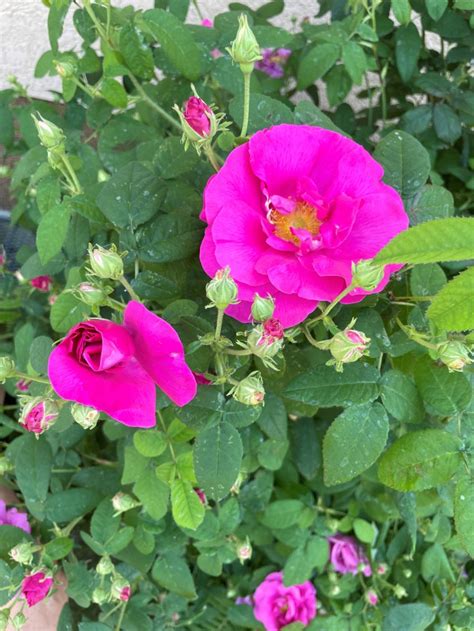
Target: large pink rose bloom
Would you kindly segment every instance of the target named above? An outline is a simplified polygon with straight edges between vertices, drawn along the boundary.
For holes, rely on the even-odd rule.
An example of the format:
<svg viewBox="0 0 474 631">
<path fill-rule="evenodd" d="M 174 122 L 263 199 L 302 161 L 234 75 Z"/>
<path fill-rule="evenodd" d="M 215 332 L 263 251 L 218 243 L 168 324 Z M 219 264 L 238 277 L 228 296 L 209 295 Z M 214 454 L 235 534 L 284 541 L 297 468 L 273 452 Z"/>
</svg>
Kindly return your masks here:
<svg viewBox="0 0 474 631">
<path fill-rule="evenodd" d="M 51 383 L 56 393 L 62 398 L 83 404 L 104 412 L 125 425 L 136 427 L 153 427 L 156 422 L 155 410 L 156 396 L 155 384 L 179 406 L 187 404 L 196 394 L 196 381 L 192 372 L 185 362 L 183 346 L 175 330 L 166 322 L 134 300 L 127 304 L 124 314 L 124 324 L 120 325 L 103 319 L 93 319 L 76 325 L 50 355 L 48 372 Z"/>
<path fill-rule="evenodd" d="M 257 133 L 246 143 L 233 150 L 220 171 L 209 180 L 204 195 L 204 206 L 201 217 L 208 225 L 201 247 L 200 258 L 205 272 L 212 278 L 218 269 L 229 266 L 239 289 L 239 304 L 230 306 L 226 313 L 243 322 L 249 322 L 251 305 L 255 292 L 261 296 L 272 295 L 276 303 L 275 316 L 285 328 L 300 323 L 315 309 L 319 301 L 331 301 L 352 282 L 351 263 L 371 258 L 393 237 L 409 225 L 400 196 L 392 188 L 382 182 L 383 169 L 359 144 L 337 133 L 316 127 L 301 125 L 280 125 Z M 350 293 L 342 303 L 358 302 L 369 292 L 358 289 Z M 386 266 L 384 278 L 374 292 L 380 291 L 388 282 L 390 274 L 400 266 Z"/>
<path fill-rule="evenodd" d="M 285 626 L 297 622 L 307 625 L 316 615 L 316 590 L 310 581 L 301 584 L 288 587 L 284 586 L 282 572 L 275 572 L 268 575 L 255 591 L 254 596 L 254 615 L 257 620 L 262 623 L 267 631 L 279 631 Z"/>
</svg>

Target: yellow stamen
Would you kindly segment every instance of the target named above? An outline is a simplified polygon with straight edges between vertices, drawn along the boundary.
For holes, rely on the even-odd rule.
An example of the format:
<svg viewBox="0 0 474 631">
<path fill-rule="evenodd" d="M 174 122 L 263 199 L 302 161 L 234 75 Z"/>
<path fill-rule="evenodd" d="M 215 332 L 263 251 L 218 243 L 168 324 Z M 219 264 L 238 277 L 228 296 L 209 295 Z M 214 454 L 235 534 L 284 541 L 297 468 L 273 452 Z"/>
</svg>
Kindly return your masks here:
<svg viewBox="0 0 474 631">
<path fill-rule="evenodd" d="M 275 225 L 275 235 L 280 238 L 298 245 L 300 244 L 300 239 L 292 233 L 291 229 L 296 228 L 303 229 L 309 232 L 313 236 L 317 235 L 322 222 L 318 220 L 315 208 L 305 202 L 298 202 L 292 212 L 288 214 L 282 214 L 273 209 L 270 214 L 270 221 Z"/>
</svg>

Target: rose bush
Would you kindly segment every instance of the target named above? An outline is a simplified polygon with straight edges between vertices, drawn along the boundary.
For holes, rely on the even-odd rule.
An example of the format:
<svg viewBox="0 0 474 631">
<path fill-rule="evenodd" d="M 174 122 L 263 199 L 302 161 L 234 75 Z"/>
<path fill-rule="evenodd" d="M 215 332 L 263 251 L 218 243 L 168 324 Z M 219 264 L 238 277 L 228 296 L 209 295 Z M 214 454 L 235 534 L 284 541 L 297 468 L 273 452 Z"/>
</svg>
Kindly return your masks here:
<svg viewBox="0 0 474 631">
<path fill-rule="evenodd" d="M 35 76 L 59 76 L 63 94 L 50 103 L 31 98 L 16 80 L 0 96 L 0 139 L 12 196 L 11 223 L 24 229 L 25 242 L 14 248 L 9 235 L 0 249 L 0 383 L 0 481 L 6 494 L 0 504 L 0 626 L 43 628 L 48 605 L 62 604 L 50 627 L 62 631 L 152 631 L 156 629 L 302 631 L 467 631 L 474 625 L 472 334 L 472 203 L 473 89 L 469 71 L 473 22 L 468 1 L 381 0 L 319 3 L 319 13 L 287 30 L 273 23 L 286 4 L 274 0 L 254 10 L 235 2 L 222 15 L 193 15 L 187 1 L 157 0 L 149 11 L 115 7 L 109 0 L 45 0 L 50 48 L 38 61 Z M 70 16 L 83 44 L 72 50 L 62 50 L 63 23 Z"/>
</svg>

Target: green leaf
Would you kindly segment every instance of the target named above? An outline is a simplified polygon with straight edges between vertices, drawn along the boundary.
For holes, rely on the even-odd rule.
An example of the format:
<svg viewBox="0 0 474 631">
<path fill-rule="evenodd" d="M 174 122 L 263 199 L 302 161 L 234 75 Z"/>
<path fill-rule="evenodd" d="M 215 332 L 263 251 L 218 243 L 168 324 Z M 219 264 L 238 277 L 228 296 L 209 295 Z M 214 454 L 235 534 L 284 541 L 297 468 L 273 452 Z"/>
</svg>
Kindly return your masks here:
<svg viewBox="0 0 474 631">
<path fill-rule="evenodd" d="M 346 406 L 373 401 L 378 395 L 378 388 L 377 383 L 379 375 L 375 368 L 366 364 L 359 363 L 346 365 L 342 373 L 336 372 L 332 367 L 320 366 L 308 373 L 297 377 L 289 383 L 284 392 L 284 396 L 291 400 L 322 407 Z"/>
<path fill-rule="evenodd" d="M 372 545 L 374 544 L 375 538 L 377 533 L 376 529 L 374 525 L 365 520 L 360 518 L 356 518 L 353 523 L 353 529 L 356 536 L 359 541 Z"/>
<path fill-rule="evenodd" d="M 137 277 L 132 282 L 132 287 L 141 298 L 148 300 L 155 300 L 161 303 L 166 303 L 179 295 L 179 289 L 177 283 L 173 280 L 161 274 L 148 270 L 139 273 Z M 164 318 L 170 321 L 168 315 Z"/>
<path fill-rule="evenodd" d="M 39 224 L 36 236 L 36 243 L 41 262 L 44 264 L 48 262 L 59 253 L 66 239 L 70 218 L 70 212 L 67 206 L 63 205 L 57 205 L 46 213 L 42 218 Z"/>
<path fill-rule="evenodd" d="M 191 482 L 179 478 L 174 480 L 171 486 L 171 502 L 173 518 L 180 527 L 196 530 L 203 520 L 205 513 L 205 508 L 192 486 Z"/>
<path fill-rule="evenodd" d="M 429 15 L 434 21 L 438 21 L 444 13 L 448 5 L 448 0 L 425 0 L 426 8 Z"/>
<path fill-rule="evenodd" d="M 123 109 L 127 107 L 128 101 L 128 96 L 122 84 L 118 81 L 110 77 L 107 77 L 102 80 L 100 88 L 101 94 L 107 102 L 114 107 Z"/>
<path fill-rule="evenodd" d="M 194 462 L 196 475 L 199 485 L 210 499 L 219 500 L 225 497 L 236 480 L 239 473 L 243 454 L 242 442 L 238 431 L 228 423 L 224 421 L 206 429 L 199 434 L 194 445 Z"/>
<path fill-rule="evenodd" d="M 461 137 L 462 133 L 462 128 L 460 120 L 458 116 L 450 106 L 444 103 L 438 103 L 434 105 L 433 114 L 433 122 L 436 134 L 442 140 L 447 143 L 451 144 Z"/>
<path fill-rule="evenodd" d="M 342 130 L 335 125 L 329 117 L 325 114 L 315 105 L 310 101 L 299 101 L 294 110 L 295 123 L 298 124 L 312 125 L 335 131 L 344 135 L 346 135 Z"/>
<path fill-rule="evenodd" d="M 432 105 L 421 105 L 409 110 L 403 114 L 400 120 L 400 123 L 404 131 L 416 135 L 420 134 L 427 130 L 430 126 L 432 121 Z"/>
<path fill-rule="evenodd" d="M 174 214 L 161 215 L 138 232 L 138 240 L 140 256 L 145 262 L 173 262 L 191 256 L 198 250 L 203 234 L 202 222 L 195 218 L 182 214 L 172 213 Z"/>
<path fill-rule="evenodd" d="M 457 372 L 450 372 L 446 366 L 440 366 L 425 356 L 419 359 L 415 365 L 415 381 L 419 391 L 425 403 L 428 413 L 441 416 L 451 416 L 463 411 L 470 403 L 472 394 L 472 390 L 469 382 L 464 374 Z"/>
<path fill-rule="evenodd" d="M 416 494 L 411 492 L 402 494 L 397 498 L 397 503 L 400 514 L 405 523 L 411 542 L 411 547 L 410 554 L 412 557 L 416 549 L 417 535 L 417 526 L 416 503 Z"/>
<path fill-rule="evenodd" d="M 48 34 L 51 47 L 54 52 L 58 52 L 58 41 L 62 34 L 65 17 L 71 4 L 72 0 L 51 0 L 48 18 Z"/>
<path fill-rule="evenodd" d="M 59 179 L 53 175 L 42 179 L 39 183 L 37 188 L 36 201 L 41 214 L 46 214 L 47 212 L 60 204 L 61 193 Z"/>
<path fill-rule="evenodd" d="M 381 458 L 378 470 L 379 478 L 383 484 L 399 491 L 421 491 L 448 482 L 456 471 L 461 461 L 460 446 L 458 437 L 438 429 L 428 429 L 405 434 L 394 443 L 393 443 Z"/>
<path fill-rule="evenodd" d="M 54 331 L 63 333 L 68 331 L 76 324 L 86 319 L 90 312 L 90 307 L 86 305 L 71 293 L 66 291 L 58 296 L 51 308 L 50 315 L 50 322 Z"/>
<path fill-rule="evenodd" d="M 97 204 L 106 217 L 116 226 L 122 228 L 130 226 L 132 229 L 152 218 L 157 212 L 165 194 L 160 182 L 153 173 L 140 163 L 133 161 L 122 168 L 106 182 L 97 198 Z"/>
<path fill-rule="evenodd" d="M 33 434 L 27 434 L 21 438 L 21 446 L 18 450 L 15 462 L 15 472 L 16 480 L 25 500 L 28 509 L 36 518 L 40 520 L 44 518 L 44 503 L 47 496 L 51 474 L 52 462 L 52 454 L 50 446 L 43 436 L 38 438 Z"/>
<path fill-rule="evenodd" d="M 92 489 L 80 488 L 74 488 L 57 492 L 48 496 L 45 507 L 46 509 L 46 517 L 51 521 L 60 524 L 65 524 L 88 513 L 97 505 L 101 498 L 100 494 L 96 491 Z"/>
<path fill-rule="evenodd" d="M 342 58 L 344 65 L 352 80 L 357 85 L 361 84 L 364 74 L 367 69 L 367 60 L 363 48 L 358 44 L 352 41 L 351 41 L 344 45 L 343 49 Z"/>
<path fill-rule="evenodd" d="M 120 524 L 120 515 L 115 516 L 115 511 L 110 498 L 105 498 L 99 505 L 94 512 L 91 519 L 91 533 L 93 538 L 98 542 L 104 544 L 115 537 L 118 531 Z"/>
<path fill-rule="evenodd" d="M 447 281 L 446 276 L 442 268 L 437 264 L 427 264 L 425 265 L 417 265 L 412 271 L 410 275 L 410 287 L 411 291 L 414 296 L 433 296 L 445 286 Z"/>
<path fill-rule="evenodd" d="M 170 179 L 178 177 L 194 169 L 199 162 L 199 158 L 196 152 L 192 149 L 186 151 L 183 144 L 179 138 L 174 136 L 165 139 L 160 145 L 157 153 L 154 159 L 154 164 L 158 167 L 161 177 L 165 179 Z"/>
<path fill-rule="evenodd" d="M 451 218 L 439 219 L 420 224 L 400 233 L 385 246 L 377 255 L 374 260 L 377 264 L 398 263 L 430 263 L 467 260 L 472 256 L 472 243 L 474 243 L 474 218 L 458 218 Z"/>
<path fill-rule="evenodd" d="M 427 221 L 452 216 L 454 209 L 454 201 L 452 193 L 441 186 L 425 185 L 415 196 L 408 209 L 411 224 L 414 225 Z"/>
<path fill-rule="evenodd" d="M 150 468 L 146 468 L 140 475 L 133 488 L 134 493 L 142 503 L 146 511 L 151 518 L 157 521 L 161 519 L 166 513 L 168 508 L 169 490 L 169 486 L 155 476 L 155 472 Z"/>
<path fill-rule="evenodd" d="M 349 481 L 370 467 L 375 462 L 382 452 L 387 442 L 389 427 L 388 418 L 382 405 L 376 403 L 372 405 L 354 406 L 347 409 L 334 420 L 324 436 L 323 447 L 324 479 L 326 486 L 332 486 Z"/>
<path fill-rule="evenodd" d="M 198 392 L 194 399 L 187 405 L 180 409 L 177 414 L 180 420 L 191 428 L 200 430 L 221 420 L 223 416 L 224 410 L 225 399 L 221 392 L 215 388 L 210 388 L 206 386 L 198 388 Z"/>
<path fill-rule="evenodd" d="M 304 509 L 304 505 L 300 500 L 294 499 L 289 499 L 287 500 L 277 500 L 268 505 L 260 521 L 267 527 L 275 529 L 280 529 L 289 528 L 297 523 Z"/>
<path fill-rule="evenodd" d="M 0 525 L 0 558 L 7 560 L 10 560 L 8 554 L 12 548 L 18 544 L 18 543 L 31 540 L 31 536 L 22 529 L 15 526 L 5 525 Z"/>
<path fill-rule="evenodd" d="M 336 44 L 326 43 L 316 45 L 304 56 L 299 65 L 297 75 L 297 90 L 303 90 L 311 85 L 326 74 L 339 58 L 340 54 L 340 48 Z"/>
<path fill-rule="evenodd" d="M 162 454 L 165 450 L 167 446 L 167 441 L 165 435 L 160 431 L 152 429 L 146 430 L 139 430 L 134 433 L 133 438 L 134 445 L 139 453 L 148 458 L 156 457 Z"/>
<path fill-rule="evenodd" d="M 446 554 L 441 544 L 435 543 L 424 551 L 421 561 L 421 573 L 424 580 L 429 583 L 434 579 L 445 579 L 455 584 L 456 579 Z"/>
<path fill-rule="evenodd" d="M 165 589 L 173 593 L 180 595 L 187 599 L 192 600 L 197 597 L 193 578 L 185 560 L 176 554 L 168 553 L 156 561 L 152 569 L 152 578 Z"/>
<path fill-rule="evenodd" d="M 49 557 L 53 561 L 61 559 L 67 556 L 72 550 L 74 546 L 73 540 L 71 538 L 63 536 L 52 540 L 46 544 L 45 548 L 45 552 Z"/>
<path fill-rule="evenodd" d="M 443 331 L 461 331 L 474 329 L 474 311 L 472 307 L 472 298 L 474 294 L 474 267 L 471 267 L 458 275 L 442 288 L 432 301 L 427 313 L 428 317 L 437 328 Z"/>
<path fill-rule="evenodd" d="M 286 408 L 282 400 L 271 392 L 266 394 L 265 405 L 262 410 L 257 422 L 261 430 L 270 438 L 277 440 L 284 440 L 287 436 L 287 428 L 288 424 Z"/>
<path fill-rule="evenodd" d="M 306 479 L 310 480 L 314 478 L 319 470 L 321 465 L 321 448 L 315 422 L 312 418 L 303 418 L 298 419 L 290 425 L 290 432 L 292 453 L 293 459 L 299 471 Z"/>
<path fill-rule="evenodd" d="M 30 363 L 33 369 L 38 373 L 46 373 L 47 371 L 48 360 L 52 349 L 53 341 L 52 339 L 46 336 L 39 336 L 33 340 L 30 350 Z"/>
<path fill-rule="evenodd" d="M 123 57 L 126 64 L 133 74 L 143 79 L 148 80 L 152 78 L 154 74 L 154 63 L 152 51 L 145 42 L 143 35 L 132 22 L 128 22 L 120 29 L 119 46 L 119 50 Z"/>
<path fill-rule="evenodd" d="M 391 6 L 395 17 L 401 25 L 406 25 L 410 23 L 411 12 L 411 8 L 409 0 L 391 0 Z"/>
<path fill-rule="evenodd" d="M 388 610 L 383 620 L 382 631 L 423 631 L 435 620 L 435 613 L 431 607 L 422 603 L 416 603 L 412 604 L 396 605 Z"/>
<path fill-rule="evenodd" d="M 395 58 L 398 71 L 403 82 L 408 82 L 414 74 L 417 68 L 418 60 L 422 46 L 422 42 L 416 26 L 412 23 L 398 28 L 395 34 Z"/>
<path fill-rule="evenodd" d="M 257 452 L 258 463 L 263 467 L 270 470 L 276 471 L 280 469 L 289 447 L 289 441 L 286 439 L 269 439 L 259 445 Z"/>
<path fill-rule="evenodd" d="M 473 526 L 474 522 L 474 482 L 469 476 L 465 475 L 457 481 L 455 490 L 454 507 L 454 515 L 456 530 L 462 545 L 468 554 L 474 558 L 474 530 Z"/>
<path fill-rule="evenodd" d="M 327 95 L 330 107 L 334 107 L 342 103 L 348 94 L 352 86 L 352 79 L 343 65 L 335 65 L 328 73 L 325 78 Z"/>
<path fill-rule="evenodd" d="M 377 146 L 373 156 L 384 168 L 384 181 L 395 189 L 404 197 L 409 197 L 415 194 L 425 183 L 430 173 L 431 167 L 429 154 L 420 142 L 409 134 L 402 131 L 393 131 L 384 138 Z"/>
<path fill-rule="evenodd" d="M 273 125 L 277 125 L 285 123 L 294 123 L 294 118 L 293 113 L 289 107 L 282 102 L 265 95 L 252 93 L 249 112 L 249 133 L 253 133 L 259 130 L 267 128 Z M 236 124 L 240 126 L 243 118 L 243 100 L 241 96 L 237 96 L 230 102 L 229 109 L 230 113 Z"/>
<path fill-rule="evenodd" d="M 424 411 L 422 401 L 415 385 L 411 379 L 403 373 L 397 370 L 390 370 L 384 374 L 380 382 L 381 388 L 381 397 L 384 405 L 388 412 L 398 420 L 404 422 L 419 422 L 423 419 Z"/>
<path fill-rule="evenodd" d="M 182 24 L 175 16 L 161 9 L 152 9 L 143 14 L 142 19 L 144 28 L 159 42 L 163 51 L 178 71 L 191 81 L 197 80 L 201 74 L 201 55 L 200 50 L 194 41 L 189 29 Z"/>
</svg>

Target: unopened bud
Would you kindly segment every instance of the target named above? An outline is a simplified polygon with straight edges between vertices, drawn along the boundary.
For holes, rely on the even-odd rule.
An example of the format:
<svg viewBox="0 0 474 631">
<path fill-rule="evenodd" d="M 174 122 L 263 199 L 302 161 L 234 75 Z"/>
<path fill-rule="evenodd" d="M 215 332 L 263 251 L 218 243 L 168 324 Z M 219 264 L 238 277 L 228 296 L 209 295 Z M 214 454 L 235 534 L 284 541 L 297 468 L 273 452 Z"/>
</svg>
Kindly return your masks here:
<svg viewBox="0 0 474 631">
<path fill-rule="evenodd" d="M 109 180 L 111 176 L 104 170 L 103 169 L 99 169 L 97 173 L 97 180 L 99 183 L 108 181 Z"/>
<path fill-rule="evenodd" d="M 407 568 L 406 567 L 403 571 L 403 575 L 407 578 L 411 578 L 412 574 L 412 570 Z"/>
<path fill-rule="evenodd" d="M 338 586 L 340 585 L 333 585 L 330 589 L 330 595 L 332 596 L 336 596 L 340 594 L 341 590 L 342 589 Z"/>
<path fill-rule="evenodd" d="M 206 286 L 206 294 L 212 305 L 218 309 L 223 310 L 232 304 L 236 304 L 237 300 L 238 290 L 237 286 L 230 275 L 230 267 L 225 268 L 217 271 L 214 277 Z"/>
<path fill-rule="evenodd" d="M 21 612 L 18 612 L 11 620 L 12 625 L 15 629 L 20 630 L 25 624 L 27 620 L 25 615 Z"/>
<path fill-rule="evenodd" d="M 328 364 L 330 365 L 335 364 L 336 370 L 340 373 L 343 369 L 343 365 L 347 363 L 353 363 L 362 357 L 367 351 L 371 340 L 361 332 L 354 329 L 349 328 L 336 334 L 325 346 L 330 352 L 333 358 Z M 323 349 L 323 342 L 321 345 Z M 355 322 L 353 321 L 351 325 Z"/>
<path fill-rule="evenodd" d="M 376 606 L 377 605 L 379 600 L 377 594 L 374 590 L 370 589 L 365 593 L 365 598 L 366 602 L 372 606 Z"/>
<path fill-rule="evenodd" d="M 238 558 L 242 564 L 247 560 L 251 559 L 253 550 L 248 537 L 245 542 L 240 542 L 237 544 L 236 553 Z"/>
<path fill-rule="evenodd" d="M 266 298 L 262 298 L 257 294 L 255 294 L 251 309 L 252 319 L 258 322 L 263 322 L 268 320 L 272 318 L 274 313 L 275 308 L 275 304 L 273 299 L 270 295 Z"/>
<path fill-rule="evenodd" d="M 5 249 L 3 245 L 0 245 L 0 271 L 2 270 L 6 263 L 6 253 Z M 0 177 L 2 177 L 1 171 L 0 173 Z"/>
<path fill-rule="evenodd" d="M 106 575 L 111 574 L 114 570 L 114 565 L 110 559 L 111 558 L 103 556 L 99 562 L 96 567 L 96 572 L 100 575 Z"/>
<path fill-rule="evenodd" d="M 123 276 L 124 271 L 122 258 L 114 245 L 108 250 L 100 246 L 93 247 L 90 243 L 88 251 L 89 253 L 89 261 L 92 273 L 101 278 L 106 279 L 117 280 Z"/>
<path fill-rule="evenodd" d="M 388 570 L 388 566 L 386 564 L 382 563 L 378 565 L 376 570 L 378 575 L 384 575 L 386 574 Z"/>
<path fill-rule="evenodd" d="M 444 343 L 440 344 L 436 352 L 437 358 L 448 367 L 449 372 L 457 371 L 458 372 L 463 372 L 464 367 L 472 363 L 472 359 L 469 350 L 466 345 L 459 341 L 449 341 Z"/>
<path fill-rule="evenodd" d="M 107 300 L 107 295 L 105 291 L 100 287 L 95 286 L 91 283 L 83 282 L 77 287 L 76 292 L 80 300 L 86 304 L 90 306 L 100 306 L 104 304 Z"/>
<path fill-rule="evenodd" d="M 121 601 L 125 602 L 129 600 L 131 594 L 131 590 L 130 585 L 126 579 L 122 575 L 117 575 L 112 583 L 111 590 L 111 595 L 112 599 Z"/>
<path fill-rule="evenodd" d="M 196 487 L 193 489 L 196 494 L 201 502 L 204 506 L 207 506 L 208 503 L 206 494 L 205 493 L 201 488 L 197 487 Z"/>
<path fill-rule="evenodd" d="M 98 421 L 100 416 L 100 412 L 94 408 L 80 404 L 74 403 L 71 408 L 71 413 L 74 419 L 83 429 L 90 430 L 96 427 Z"/>
<path fill-rule="evenodd" d="M 372 260 L 362 260 L 357 263 L 352 263 L 352 282 L 355 288 L 359 288 L 368 291 L 374 290 L 381 282 L 384 276 L 384 265 L 373 264 Z"/>
<path fill-rule="evenodd" d="M 110 594 L 107 590 L 102 587 L 98 587 L 93 591 L 91 601 L 99 605 L 100 605 L 104 604 L 110 600 Z"/>
<path fill-rule="evenodd" d="M 235 40 L 232 42 L 231 47 L 226 49 L 231 56 L 234 62 L 240 65 L 241 70 L 244 74 L 248 74 L 252 72 L 256 61 L 263 59 L 259 45 L 248 23 L 248 19 L 246 14 L 241 14 L 239 18 L 239 26 Z"/>
<path fill-rule="evenodd" d="M 72 63 L 66 62 L 56 62 L 55 65 L 56 70 L 59 76 L 64 79 L 69 79 L 75 76 L 75 67 Z"/>
<path fill-rule="evenodd" d="M 33 120 L 35 124 L 40 142 L 46 148 L 50 150 L 53 149 L 58 152 L 58 148 L 64 151 L 64 145 L 65 137 L 63 131 L 58 126 L 42 117 L 37 118 L 36 116 L 32 115 Z"/>
<path fill-rule="evenodd" d="M 186 102 L 182 111 L 176 108 L 181 120 L 183 132 L 191 141 L 199 140 L 206 136 L 208 138 L 213 136 L 217 127 L 216 119 L 212 110 L 202 99 L 197 96 L 191 96 Z"/>
<path fill-rule="evenodd" d="M 16 368 L 14 360 L 6 356 L 2 356 L 0 359 L 0 383 L 4 383 L 6 379 L 10 378 L 15 376 L 16 372 Z"/>
<path fill-rule="evenodd" d="M 272 318 L 267 320 L 253 329 L 248 336 L 247 341 L 247 345 L 253 354 L 259 357 L 263 360 L 271 360 L 281 349 L 283 345 L 284 331 L 279 320 Z"/>
<path fill-rule="evenodd" d="M 122 492 L 118 492 L 112 499 L 112 503 L 113 507 L 117 514 L 119 514 L 140 506 L 140 503 L 131 496 Z"/>
<path fill-rule="evenodd" d="M 231 390 L 234 399 L 246 405 L 260 405 L 264 403 L 265 392 L 261 375 L 257 370 L 251 373 Z"/>
<path fill-rule="evenodd" d="M 394 592 L 395 596 L 399 599 L 403 598 L 407 596 L 407 593 L 404 587 L 399 584 L 397 584 L 394 588 Z"/>
<path fill-rule="evenodd" d="M 28 542 L 20 543 L 15 546 L 10 550 L 9 555 L 14 561 L 22 565 L 31 565 L 33 559 L 33 555 L 37 548 L 32 544 Z"/>
<path fill-rule="evenodd" d="M 2 609 L 1 611 L 0 609 L 0 631 L 5 631 L 7 630 L 10 614 L 10 610 L 6 609 Z"/>
<path fill-rule="evenodd" d="M 59 414 L 59 408 L 57 403 L 51 399 L 40 397 L 25 397 L 24 401 L 25 403 L 20 416 L 19 422 L 25 429 L 38 435 L 41 434 L 52 426 L 56 420 Z"/>
</svg>

